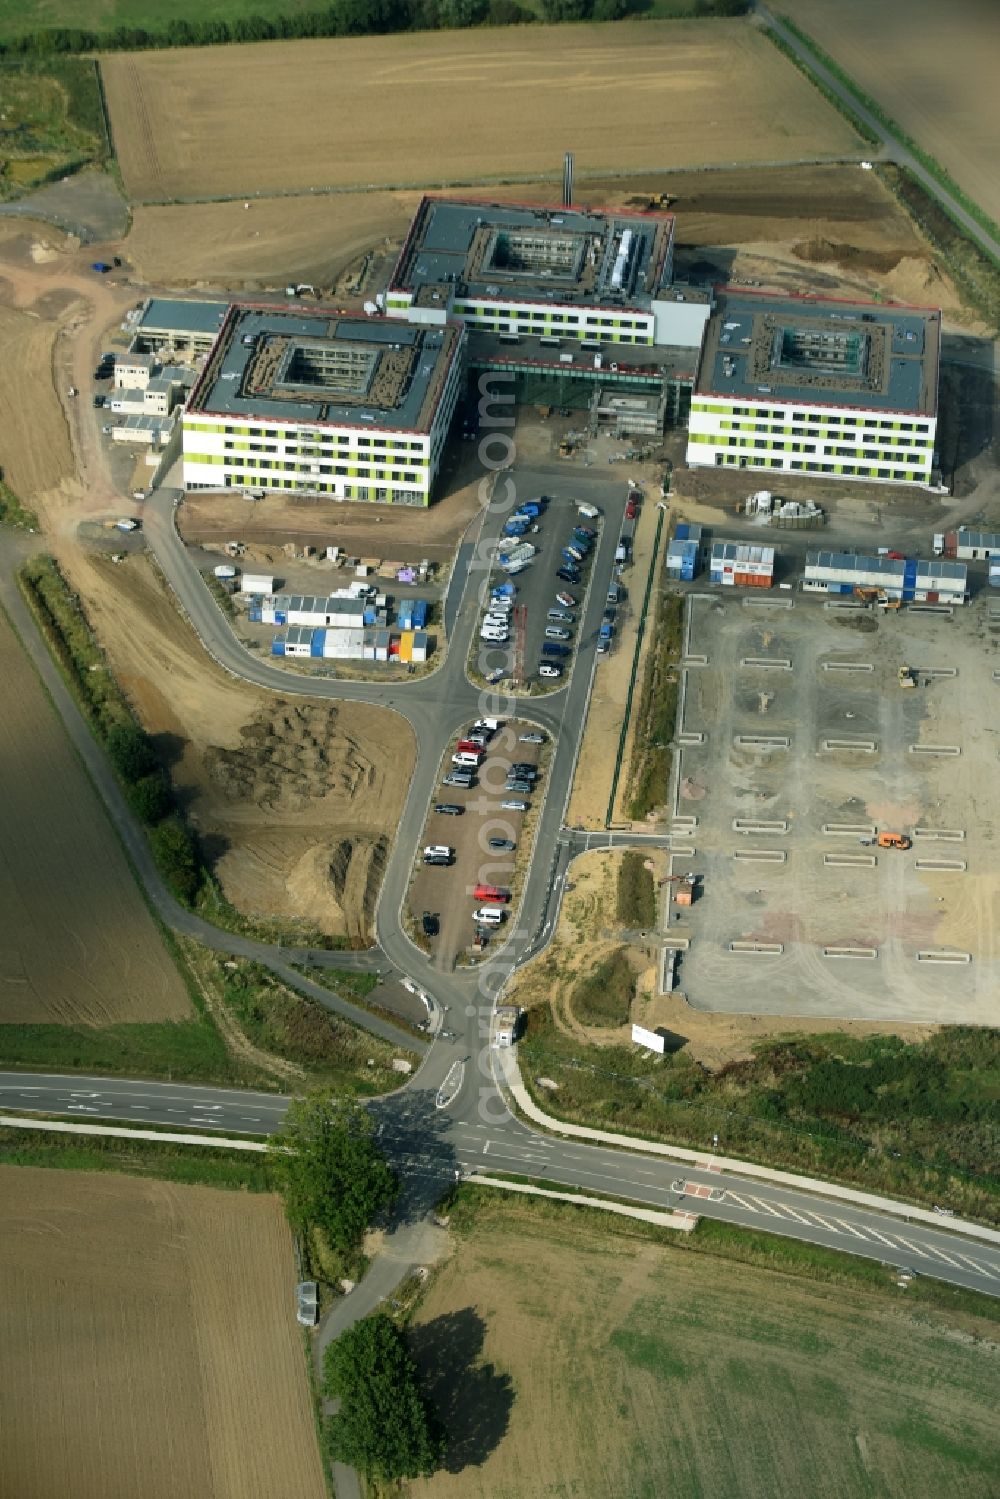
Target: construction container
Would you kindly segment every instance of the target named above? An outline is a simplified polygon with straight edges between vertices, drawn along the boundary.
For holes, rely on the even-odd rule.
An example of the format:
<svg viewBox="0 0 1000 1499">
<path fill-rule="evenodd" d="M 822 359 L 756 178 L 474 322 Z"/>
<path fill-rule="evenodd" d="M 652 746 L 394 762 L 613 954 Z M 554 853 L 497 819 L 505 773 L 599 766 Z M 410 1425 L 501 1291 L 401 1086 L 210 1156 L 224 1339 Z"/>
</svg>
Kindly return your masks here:
<svg viewBox="0 0 1000 1499">
<path fill-rule="evenodd" d="M 694 882 L 689 880 L 685 880 L 677 884 L 674 896 L 675 904 L 682 907 L 689 907 L 693 904 L 694 888 Z"/>
<path fill-rule="evenodd" d="M 410 631 L 405 631 L 401 633 L 399 644 L 399 659 L 401 663 L 408 664 L 412 662 L 413 656 L 414 632 Z"/>
<path fill-rule="evenodd" d="M 943 556 L 965 560 L 984 560 L 1000 556 L 1000 534 L 983 532 L 960 528 L 960 530 L 934 534 L 933 549 L 935 556 Z"/>
<path fill-rule="evenodd" d="M 274 595 L 275 577 L 268 575 L 256 575 L 244 572 L 241 578 L 240 591 L 245 594 L 258 594 L 264 596 Z"/>
<path fill-rule="evenodd" d="M 696 576 L 699 547 L 695 540 L 683 540 L 679 541 L 675 538 L 668 546 L 666 562 L 667 577 L 676 581 L 692 581 Z"/>
<path fill-rule="evenodd" d="M 713 545 L 710 560 L 710 581 L 726 586 L 760 587 L 769 588 L 773 583 L 774 560 L 774 547 L 750 545 L 729 542 L 718 542 Z"/>
<path fill-rule="evenodd" d="M 411 658 L 414 663 L 423 663 L 428 659 L 429 645 L 427 633 L 423 631 L 415 631 L 413 637 Z"/>
<path fill-rule="evenodd" d="M 860 590 L 875 590 L 894 601 L 960 604 L 966 601 L 967 569 L 964 563 L 940 560 L 907 559 L 885 555 L 863 555 L 851 553 L 807 552 L 803 589 L 849 595 Z"/>
<path fill-rule="evenodd" d="M 1000 588 L 1000 564 L 996 565 L 991 565 L 989 569 L 988 578 L 989 586 L 993 587 Z"/>
<path fill-rule="evenodd" d="M 415 630 L 421 630 L 426 626 L 429 608 L 428 601 L 424 599 L 414 599 L 412 609 L 412 622 Z"/>
</svg>

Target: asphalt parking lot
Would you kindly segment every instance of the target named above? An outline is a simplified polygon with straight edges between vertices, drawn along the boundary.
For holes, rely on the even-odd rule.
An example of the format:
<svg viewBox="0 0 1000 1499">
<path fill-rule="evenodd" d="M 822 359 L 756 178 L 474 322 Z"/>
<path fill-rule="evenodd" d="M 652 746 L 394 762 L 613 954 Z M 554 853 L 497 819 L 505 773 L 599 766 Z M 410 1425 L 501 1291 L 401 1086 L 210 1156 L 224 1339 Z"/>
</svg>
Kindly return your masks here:
<svg viewBox="0 0 1000 1499">
<path fill-rule="evenodd" d="M 425 910 L 438 918 L 439 932 L 429 939 L 429 948 L 438 966 L 449 971 L 462 954 L 471 955 L 476 930 L 472 913 L 480 906 L 494 903 L 475 899 L 472 893 L 477 883 L 511 891 L 504 925 L 489 932 L 491 946 L 504 939 L 505 929 L 516 913 L 538 810 L 545 793 L 545 770 L 550 741 L 541 744 L 520 742 L 519 735 L 540 732 L 527 722 L 505 724 L 492 738 L 470 789 L 441 784 L 441 778 L 451 771 L 455 740 L 448 746 L 416 856 L 416 869 L 408 897 L 409 914 L 418 933 Z M 508 769 L 516 761 L 539 768 L 540 774 L 531 793 L 505 792 Z M 424 847 L 446 845 L 455 851 L 451 865 L 427 866 L 421 861 Z M 527 813 L 502 808 L 501 802 L 514 799 L 529 803 Z M 442 803 L 462 807 L 462 815 L 451 815 L 433 810 Z M 490 838 L 513 842 L 513 850 L 492 850 L 489 845 Z"/>
<path fill-rule="evenodd" d="M 831 607 L 819 596 L 733 593 L 721 590 L 691 595 L 679 718 L 673 873 L 699 872 L 704 888 L 690 913 L 667 912 L 671 935 L 690 935 L 678 983 L 695 1007 L 711 1011 L 998 1024 L 1000 967 L 999 876 L 995 857 L 997 751 L 994 726 L 1000 686 L 993 674 L 1000 640 L 1000 600 L 981 599 L 949 616 L 912 607 L 888 614 Z M 909 850 L 880 848 L 869 840 L 889 830 L 913 840 Z M 913 667 L 919 686 L 900 688 L 899 666 Z"/>
<path fill-rule="evenodd" d="M 602 607 L 612 578 L 613 552 L 603 546 L 605 527 L 617 538 L 626 499 L 626 483 L 608 484 L 595 503 L 603 514 L 596 519 L 579 515 L 578 504 L 590 503 L 594 486 L 552 482 L 552 477 L 517 471 L 517 505 L 544 494 L 548 501 L 537 521 L 538 532 L 528 531 L 522 539 L 537 547 L 537 553 L 525 570 L 510 578 L 498 565 L 490 575 L 490 588 L 510 580 L 516 588 L 509 646 L 489 648 L 476 637 L 480 673 L 485 676 L 499 667 L 509 667 L 515 647 L 515 630 L 523 629 L 525 683 L 535 689 L 555 689 L 564 684 L 579 657 L 596 649 L 597 627 L 582 628 L 590 585 L 601 588 Z M 566 565 L 561 553 L 578 525 L 596 530 L 591 551 L 579 567 L 580 583 L 572 583 L 557 577 L 557 572 Z M 542 648 L 545 643 L 568 646 L 570 654 L 548 658 L 563 671 L 560 679 L 539 678 L 538 667 L 545 658 Z M 545 629 L 566 629 L 571 637 L 567 641 L 547 640 Z M 573 621 L 553 621 L 547 617 L 551 608 L 573 614 Z M 557 603 L 557 593 L 566 593 L 576 601 L 568 607 Z"/>
</svg>

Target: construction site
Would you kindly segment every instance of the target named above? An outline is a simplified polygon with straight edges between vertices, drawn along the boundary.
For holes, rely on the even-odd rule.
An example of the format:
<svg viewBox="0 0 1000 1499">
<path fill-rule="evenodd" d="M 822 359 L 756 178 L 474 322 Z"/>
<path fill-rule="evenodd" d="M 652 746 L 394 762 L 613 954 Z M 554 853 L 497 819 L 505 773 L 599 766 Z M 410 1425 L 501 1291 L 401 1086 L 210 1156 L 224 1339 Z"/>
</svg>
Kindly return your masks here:
<svg viewBox="0 0 1000 1499">
<path fill-rule="evenodd" d="M 964 610 L 947 604 L 870 599 L 859 588 L 849 597 L 749 591 L 735 596 L 693 591 L 688 595 L 679 702 L 671 845 L 674 872 L 697 877 L 667 897 L 668 943 L 677 950 L 677 986 L 695 1008 L 713 1012 L 909 1022 L 991 1023 L 1000 968 L 1000 885 L 993 853 L 996 756 L 992 725 L 1000 676 L 993 663 L 1000 630 L 1000 602 L 985 592 Z"/>
</svg>

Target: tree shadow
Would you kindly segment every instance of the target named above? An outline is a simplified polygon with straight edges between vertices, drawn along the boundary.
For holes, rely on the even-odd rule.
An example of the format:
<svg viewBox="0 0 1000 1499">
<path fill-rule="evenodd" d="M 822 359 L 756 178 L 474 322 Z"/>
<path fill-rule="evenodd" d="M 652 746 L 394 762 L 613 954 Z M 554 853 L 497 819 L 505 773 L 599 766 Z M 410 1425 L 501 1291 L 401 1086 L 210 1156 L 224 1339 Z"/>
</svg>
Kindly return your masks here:
<svg viewBox="0 0 1000 1499">
<path fill-rule="evenodd" d="M 232 846 L 230 839 L 223 834 L 215 832 L 198 835 L 198 846 L 203 862 L 211 870 L 215 870 L 219 862 Z"/>
<path fill-rule="evenodd" d="M 190 741 L 183 736 L 167 731 L 163 731 L 150 736 L 152 745 L 161 766 L 165 769 L 170 769 L 181 761 Z"/>
<path fill-rule="evenodd" d="M 409 1348 L 420 1372 L 423 1388 L 434 1406 L 449 1440 L 443 1466 L 447 1472 L 458 1473 L 469 1467 L 481 1466 L 502 1440 L 509 1427 L 514 1400 L 513 1383 L 509 1375 L 480 1360 L 485 1336 L 485 1322 L 473 1308 L 464 1308 L 408 1329 Z"/>
</svg>

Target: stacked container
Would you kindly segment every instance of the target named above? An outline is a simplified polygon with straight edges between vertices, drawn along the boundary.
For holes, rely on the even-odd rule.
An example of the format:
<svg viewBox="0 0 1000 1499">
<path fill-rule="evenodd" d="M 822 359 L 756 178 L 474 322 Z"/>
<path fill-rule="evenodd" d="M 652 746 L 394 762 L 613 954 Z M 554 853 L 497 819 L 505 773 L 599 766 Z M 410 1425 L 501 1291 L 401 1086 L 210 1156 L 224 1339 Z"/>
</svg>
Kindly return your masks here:
<svg viewBox="0 0 1000 1499">
<path fill-rule="evenodd" d="M 710 566 L 710 578 L 712 582 L 727 586 L 770 588 L 773 582 L 774 562 L 774 547 L 751 545 L 729 542 L 716 542 L 712 548 Z"/>
</svg>

